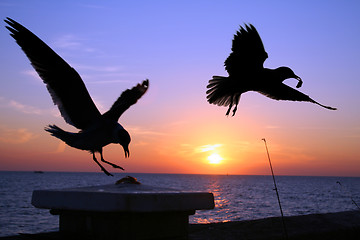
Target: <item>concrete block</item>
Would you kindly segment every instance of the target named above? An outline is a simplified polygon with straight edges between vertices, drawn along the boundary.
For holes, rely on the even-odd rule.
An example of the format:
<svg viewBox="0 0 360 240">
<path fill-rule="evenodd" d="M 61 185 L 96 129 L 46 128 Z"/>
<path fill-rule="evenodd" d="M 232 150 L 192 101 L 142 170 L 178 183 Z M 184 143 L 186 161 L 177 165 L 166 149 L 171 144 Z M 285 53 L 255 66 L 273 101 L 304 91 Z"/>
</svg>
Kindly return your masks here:
<svg viewBox="0 0 360 240">
<path fill-rule="evenodd" d="M 73 188 L 49 190 L 34 190 L 32 198 L 32 203 L 35 207 L 49 209 L 52 214 L 58 214 L 60 218 L 59 229 L 62 234 L 68 234 L 72 236 L 85 237 L 91 239 L 105 239 L 109 240 L 128 239 L 187 239 L 188 231 L 188 219 L 189 215 L 195 214 L 196 210 L 214 208 L 214 198 L 212 193 L 206 192 L 191 192 L 178 190 L 167 188 L 161 188 L 140 184 L 115 184 L 113 185 L 106 185 L 77 188 Z"/>
</svg>

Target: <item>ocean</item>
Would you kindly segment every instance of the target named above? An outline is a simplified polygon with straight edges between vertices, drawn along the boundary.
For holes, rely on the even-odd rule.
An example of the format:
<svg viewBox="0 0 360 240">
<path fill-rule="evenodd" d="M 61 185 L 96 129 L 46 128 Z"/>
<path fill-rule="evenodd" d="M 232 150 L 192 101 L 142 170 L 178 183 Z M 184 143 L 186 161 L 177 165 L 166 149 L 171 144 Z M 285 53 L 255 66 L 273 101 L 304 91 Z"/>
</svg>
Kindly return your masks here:
<svg viewBox="0 0 360 240">
<path fill-rule="evenodd" d="M 278 202 L 274 188 L 272 176 L 219 175 L 156 174 L 141 174 L 137 173 L 129 174 L 114 174 L 114 177 L 109 177 L 102 173 L 50 172 L 41 173 L 29 172 L 0 172 L 0 236 L 8 236 L 23 233 L 34 233 L 54 231 L 58 231 L 58 216 L 50 215 L 49 210 L 36 208 L 31 205 L 31 198 L 33 190 L 48 189 L 54 189 L 95 185 L 113 184 L 119 179 L 128 175 L 136 177 L 141 183 L 154 186 L 172 188 L 183 190 L 206 191 L 213 192 L 215 199 L 215 210 L 200 210 L 190 217 L 190 223 L 202 223 L 234 221 L 256 219 L 268 217 L 280 216 L 280 212 Z M 301 215 L 306 214 L 335 212 L 353 210 L 359 210 L 356 204 L 360 205 L 360 178 L 346 177 L 315 177 L 293 176 L 276 176 L 276 181 L 283 211 L 285 216 Z"/>
</svg>

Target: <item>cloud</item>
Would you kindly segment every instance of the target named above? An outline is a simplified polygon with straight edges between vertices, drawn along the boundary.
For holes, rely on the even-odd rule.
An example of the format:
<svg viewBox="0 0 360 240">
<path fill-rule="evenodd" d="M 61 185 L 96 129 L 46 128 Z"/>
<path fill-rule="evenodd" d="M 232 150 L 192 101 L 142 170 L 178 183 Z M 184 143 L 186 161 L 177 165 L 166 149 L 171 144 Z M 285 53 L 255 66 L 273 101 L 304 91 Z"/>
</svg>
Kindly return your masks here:
<svg viewBox="0 0 360 240">
<path fill-rule="evenodd" d="M 88 70 L 99 72 L 103 72 L 112 73 L 122 71 L 124 68 L 120 66 L 96 66 L 88 65 L 78 64 L 80 65 L 76 65 L 76 67 L 77 69 Z"/>
<path fill-rule="evenodd" d="M 100 56 L 104 56 L 109 57 L 107 53 L 106 55 L 102 50 L 92 47 L 89 42 L 93 40 L 92 39 L 85 37 L 78 36 L 74 34 L 66 34 L 59 37 L 50 45 L 52 48 L 62 50 L 58 51 L 60 55 L 65 54 L 69 57 L 63 59 L 70 64 L 75 69 L 80 73 L 82 78 L 87 80 L 86 83 L 100 83 L 102 84 L 124 82 L 130 82 L 123 78 L 129 78 L 129 76 L 138 76 L 142 78 L 146 76 L 146 74 L 134 73 L 128 72 L 124 72 L 125 67 L 117 65 L 109 65 L 99 66 L 99 63 L 94 65 L 78 64 L 71 61 L 71 59 L 76 59 L 78 55 L 84 54 L 87 56 L 92 56 L 89 58 L 99 58 Z M 94 81 L 89 82 L 89 79 Z M 101 78 L 101 81 L 96 80 Z"/>
<path fill-rule="evenodd" d="M 0 126 L 0 142 L 14 144 L 19 144 L 27 142 L 32 139 L 36 137 L 36 135 L 32 133 L 25 128 L 13 129 L 7 128 L 4 126 Z"/>
<path fill-rule="evenodd" d="M 86 81 L 87 84 L 106 84 L 123 83 L 132 83 L 132 81 L 126 80 L 97 80 L 93 81 Z M 91 74 L 93 75 L 84 75 L 86 79 L 96 78 L 99 79 L 104 77 L 106 75 L 95 75 Z"/>
<path fill-rule="evenodd" d="M 23 104 L 14 100 L 10 100 L 3 97 L 0 97 L 0 107 L 10 108 L 19 112 L 26 113 L 24 114 L 44 115 L 50 115 L 56 117 L 60 117 L 60 114 L 58 110 L 53 108 L 49 109 L 42 109 L 29 105 Z"/>
<path fill-rule="evenodd" d="M 222 144 L 215 144 L 211 145 L 207 144 L 209 145 L 203 145 L 196 148 L 195 149 L 196 152 L 204 152 L 213 151 L 217 148 L 222 146 Z"/>
<path fill-rule="evenodd" d="M 56 150 L 55 149 L 54 153 L 61 153 L 65 151 L 66 146 L 65 142 L 61 141 L 60 141 L 58 146 Z"/>
<path fill-rule="evenodd" d="M 52 47 L 62 49 L 72 50 L 76 50 L 84 52 L 88 52 L 92 53 L 93 52 L 97 52 L 97 49 L 89 47 L 86 47 L 83 43 L 85 39 L 72 34 L 67 34 L 57 38 L 51 45 Z"/>
<path fill-rule="evenodd" d="M 38 108 L 28 105 L 22 104 L 16 101 L 12 100 L 10 100 L 8 104 L 9 107 L 17 110 L 18 111 L 28 114 L 31 114 L 42 115 L 43 113 L 45 111 Z"/>
<path fill-rule="evenodd" d="M 112 65 L 107 66 L 81 65 L 76 64 L 75 66 L 74 64 L 75 69 L 79 70 L 83 79 L 86 80 L 86 84 L 104 84 L 125 83 L 129 83 L 133 82 L 129 80 L 128 81 L 129 77 L 133 77 L 135 76 L 140 78 L 144 78 L 144 74 L 135 73 L 137 74 L 135 74 L 124 72 L 124 67 L 120 66 L 110 66 Z"/>
<path fill-rule="evenodd" d="M 151 143 L 144 141 L 139 141 L 134 143 L 133 142 L 133 146 L 147 146 L 151 144 Z"/>
<path fill-rule="evenodd" d="M 177 154 L 184 156 L 192 156 L 200 154 L 211 151 L 211 152 L 215 152 L 216 149 L 222 146 L 222 144 L 215 144 L 211 145 L 209 144 L 207 145 L 195 146 L 191 144 L 186 143 L 182 143 L 177 149 Z"/>
<path fill-rule="evenodd" d="M 136 126 L 129 126 L 128 125 L 127 130 L 132 133 L 130 134 L 136 135 L 140 135 L 155 136 L 159 136 L 168 135 L 162 132 L 154 131 L 153 131 Z"/>
<path fill-rule="evenodd" d="M 66 34 L 58 38 L 57 39 L 52 45 L 55 47 L 59 48 L 74 49 L 74 48 L 78 49 L 82 44 L 80 43 L 80 39 L 74 35 L 70 34 Z"/>
<path fill-rule="evenodd" d="M 40 77 L 37 72 L 33 69 L 30 69 L 22 71 L 22 73 L 28 76 L 30 76 L 35 79 L 39 81 L 42 81 Z"/>
</svg>

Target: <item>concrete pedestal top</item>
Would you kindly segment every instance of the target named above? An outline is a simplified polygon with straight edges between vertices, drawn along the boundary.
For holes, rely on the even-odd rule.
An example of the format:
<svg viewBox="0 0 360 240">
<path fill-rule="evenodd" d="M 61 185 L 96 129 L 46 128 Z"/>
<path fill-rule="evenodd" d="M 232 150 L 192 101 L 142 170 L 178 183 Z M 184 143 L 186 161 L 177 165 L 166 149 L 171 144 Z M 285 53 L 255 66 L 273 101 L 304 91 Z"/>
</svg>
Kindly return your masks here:
<svg viewBox="0 0 360 240">
<path fill-rule="evenodd" d="M 34 190 L 32 198 L 32 204 L 38 208 L 69 210 L 105 212 L 152 212 L 175 211 L 184 211 L 204 209 L 214 209 L 214 201 L 213 194 L 208 192 L 193 192 L 181 191 L 173 189 L 154 187 L 148 185 L 138 184 L 112 184 L 108 185 L 50 190 Z"/>
<path fill-rule="evenodd" d="M 188 216 L 194 214 L 196 210 L 214 209 L 214 198 L 212 193 L 206 192 L 197 192 L 181 191 L 173 189 L 155 187 L 141 184 L 131 184 L 125 183 L 116 185 L 116 184 L 76 188 L 72 188 L 51 190 L 34 190 L 32 198 L 32 203 L 35 207 L 40 208 L 51 209 L 50 213 L 59 215 L 60 219 L 59 224 L 60 233 L 67 235 L 72 238 L 82 239 L 109 240 L 132 239 L 187 239 L 188 233 Z"/>
</svg>

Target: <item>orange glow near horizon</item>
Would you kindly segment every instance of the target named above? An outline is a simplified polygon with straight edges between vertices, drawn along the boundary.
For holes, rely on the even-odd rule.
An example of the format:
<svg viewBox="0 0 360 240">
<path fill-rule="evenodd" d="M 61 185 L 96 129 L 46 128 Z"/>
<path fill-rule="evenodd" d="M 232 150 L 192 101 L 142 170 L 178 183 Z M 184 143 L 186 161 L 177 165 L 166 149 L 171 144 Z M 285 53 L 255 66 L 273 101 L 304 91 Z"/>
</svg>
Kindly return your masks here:
<svg viewBox="0 0 360 240">
<path fill-rule="evenodd" d="M 261 129 L 257 123 L 247 123 L 248 129 L 237 123 L 241 120 L 235 118 L 231 119 L 221 116 L 216 112 L 214 118 L 221 123 L 217 126 L 203 124 L 199 119 L 192 122 L 186 120 L 180 124 L 167 124 L 160 126 L 153 125 L 148 128 L 134 128 L 131 124 L 128 128 L 132 138 L 130 145 L 130 158 L 125 159 L 122 147 L 117 144 L 110 144 L 104 148 L 104 158 L 125 168 L 125 173 L 137 172 L 160 173 L 218 174 L 263 175 L 270 175 L 267 157 L 262 138 L 266 137 L 275 175 L 324 175 L 359 176 L 359 154 L 355 151 L 356 147 L 351 140 L 347 142 L 342 137 L 340 145 L 331 138 L 322 141 L 322 145 L 318 144 L 322 138 L 313 137 L 312 131 L 290 131 L 297 134 L 297 138 L 287 138 L 283 132 L 273 128 L 261 128 L 265 135 L 249 131 L 251 129 Z M 1 143 L 0 148 L 2 155 L 0 170 L 15 170 L 74 171 L 90 171 L 101 172 L 88 152 L 71 148 L 42 130 L 40 124 L 36 123 L 33 128 L 19 130 L 0 128 L 6 138 L 0 138 Z M 123 172 L 104 164 L 107 170 L 111 172 Z M 69 131 L 72 130 L 59 120 L 59 126 Z M 348 150 L 340 153 L 336 152 L 339 147 Z M 128 124 L 125 122 L 123 127 L 127 128 Z M 344 161 L 337 162 L 338 158 Z M 26 118 L 28 122 L 30 118 Z"/>
<path fill-rule="evenodd" d="M 138 128 L 128 127 L 132 140 L 130 147 L 130 158 L 125 159 L 122 147 L 117 144 L 110 144 L 104 148 L 104 158 L 125 168 L 125 173 L 137 172 L 160 173 L 218 174 L 263 175 L 270 175 L 266 152 L 262 139 L 263 135 L 248 130 L 252 128 L 245 128 L 237 124 L 239 119 L 231 119 L 221 116 L 217 117 L 222 123 L 216 128 L 211 125 L 204 124 L 199 121 L 190 122 L 186 121 L 173 127 L 171 123 L 160 127 Z M 340 145 L 336 145 L 336 141 L 329 139 L 322 141 L 322 145 L 316 145 L 321 141 L 312 135 L 312 131 L 297 133 L 298 138 L 288 138 L 276 129 L 264 129 L 275 174 L 280 175 L 324 175 L 359 176 L 359 154 L 355 151 L 356 147 L 351 145 L 351 138 L 347 144 L 344 137 Z M 6 130 L 3 126 L 1 130 L 6 138 L 0 138 L 1 143 L 0 148 L 2 155 L 0 170 L 24 170 L 31 171 L 35 170 L 54 171 L 90 171 L 101 172 L 88 152 L 71 148 L 42 130 L 39 124 L 34 124 L 34 128 L 15 130 Z M 104 164 L 108 171 L 121 173 L 123 172 Z M 59 125 L 67 130 L 72 130 L 60 121 Z M 339 147 L 348 151 L 337 153 Z M 255 129 L 259 128 L 258 124 L 253 123 Z M 215 129 L 211 133 L 207 129 Z M 342 159 L 341 164 L 336 160 Z M 231 127 L 237 131 L 230 131 Z M 128 123 L 124 123 L 125 129 Z"/>
</svg>

